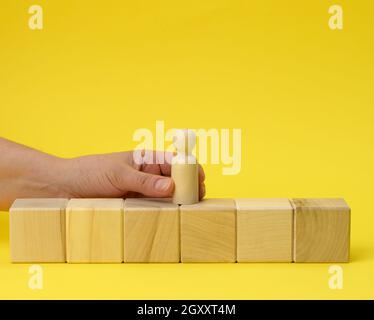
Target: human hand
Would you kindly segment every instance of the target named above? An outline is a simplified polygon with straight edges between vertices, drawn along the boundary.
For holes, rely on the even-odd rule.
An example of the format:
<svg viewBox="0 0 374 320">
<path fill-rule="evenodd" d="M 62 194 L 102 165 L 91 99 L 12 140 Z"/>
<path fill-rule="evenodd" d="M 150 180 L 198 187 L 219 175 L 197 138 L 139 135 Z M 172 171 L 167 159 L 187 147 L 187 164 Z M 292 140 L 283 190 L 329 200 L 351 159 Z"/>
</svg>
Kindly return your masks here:
<svg viewBox="0 0 374 320">
<path fill-rule="evenodd" d="M 59 158 L 13 142 L 0 137 L 0 210 L 8 210 L 15 199 L 20 198 L 71 198 L 76 197 L 81 198 L 108 197 L 171 197 L 174 190 L 174 183 L 170 177 L 171 171 L 171 161 L 172 153 L 149 151 L 146 155 L 152 155 L 155 161 L 138 164 L 134 161 L 134 151 L 85 156 L 69 159 Z M 200 199 L 205 196 L 204 174 L 203 169 L 199 165 L 199 185 Z M 166 161 L 162 161 L 164 156 Z"/>
<path fill-rule="evenodd" d="M 134 162 L 134 151 L 129 151 L 99 155 L 90 155 L 66 160 L 65 169 L 66 174 L 63 180 L 64 189 L 69 193 L 71 197 L 171 197 L 174 190 L 174 183 L 170 177 L 171 171 L 171 164 L 172 153 L 157 152 L 153 150 L 153 156 L 154 162 L 150 163 L 138 164 Z M 200 199 L 205 196 L 204 171 L 199 164 L 199 193 Z"/>
</svg>

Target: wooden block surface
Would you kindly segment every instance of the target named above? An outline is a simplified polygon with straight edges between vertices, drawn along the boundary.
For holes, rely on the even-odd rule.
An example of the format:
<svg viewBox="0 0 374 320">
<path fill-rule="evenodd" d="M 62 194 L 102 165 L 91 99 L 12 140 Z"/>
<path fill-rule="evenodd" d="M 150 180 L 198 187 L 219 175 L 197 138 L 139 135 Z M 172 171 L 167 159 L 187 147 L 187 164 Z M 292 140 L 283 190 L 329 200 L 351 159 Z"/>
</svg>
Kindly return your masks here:
<svg viewBox="0 0 374 320">
<path fill-rule="evenodd" d="M 66 199 L 56 199 L 50 198 L 48 199 L 17 199 L 10 209 L 10 238 L 11 258 L 12 262 L 38 263 L 47 262 L 66 262 L 65 249 L 65 210 L 68 200 Z"/>
<path fill-rule="evenodd" d="M 181 220 L 181 262 L 236 262 L 236 209 L 234 200 L 230 199 L 206 199 L 196 204 L 180 206 Z"/>
<path fill-rule="evenodd" d="M 120 263 L 123 261 L 123 209 L 124 203 L 123 199 L 112 199 L 71 199 L 68 204 L 66 209 L 67 261 L 70 263 Z"/>
<path fill-rule="evenodd" d="M 125 200 L 124 221 L 124 262 L 180 262 L 179 209 L 178 205 L 171 203 L 171 199 L 151 199 L 129 198 Z"/>
<path fill-rule="evenodd" d="M 350 233 L 350 209 L 346 202 L 342 199 L 293 199 L 292 203 L 295 209 L 294 234 L 294 262 L 349 262 Z"/>
<path fill-rule="evenodd" d="M 292 262 L 292 245 L 293 209 L 288 199 L 235 199 L 237 210 L 237 262 Z"/>
</svg>

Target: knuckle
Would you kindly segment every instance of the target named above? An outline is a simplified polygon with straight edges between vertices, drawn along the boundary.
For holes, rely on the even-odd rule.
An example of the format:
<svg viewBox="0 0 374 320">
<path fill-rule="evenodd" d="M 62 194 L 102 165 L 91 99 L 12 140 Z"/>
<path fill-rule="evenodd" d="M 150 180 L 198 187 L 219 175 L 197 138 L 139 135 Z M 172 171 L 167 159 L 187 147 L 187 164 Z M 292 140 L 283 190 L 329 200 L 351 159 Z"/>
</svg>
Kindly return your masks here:
<svg viewBox="0 0 374 320">
<path fill-rule="evenodd" d="M 145 175 L 138 175 L 137 180 L 138 186 L 139 184 L 140 192 L 143 189 L 147 189 L 149 187 L 150 183 L 150 179 Z"/>
</svg>

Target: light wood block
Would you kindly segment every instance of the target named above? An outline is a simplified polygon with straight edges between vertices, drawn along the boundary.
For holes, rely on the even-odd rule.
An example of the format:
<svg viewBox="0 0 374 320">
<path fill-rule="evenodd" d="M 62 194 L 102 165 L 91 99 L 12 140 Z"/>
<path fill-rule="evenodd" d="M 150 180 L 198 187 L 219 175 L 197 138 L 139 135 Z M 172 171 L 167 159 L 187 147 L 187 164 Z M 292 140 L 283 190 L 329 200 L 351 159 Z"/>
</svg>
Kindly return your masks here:
<svg viewBox="0 0 374 320">
<path fill-rule="evenodd" d="M 292 202 L 295 209 L 294 254 L 294 262 L 349 262 L 350 235 L 350 209 L 346 202 L 342 199 L 293 199 Z"/>
<path fill-rule="evenodd" d="M 65 251 L 65 210 L 68 200 L 66 199 L 51 199 L 17 199 L 10 209 L 10 238 L 11 258 L 12 262 L 36 263 L 49 262 L 66 262 Z"/>
<path fill-rule="evenodd" d="M 123 209 L 124 203 L 123 199 L 112 199 L 71 199 L 68 204 L 66 209 L 67 261 L 70 263 L 121 263 L 123 260 Z"/>
<path fill-rule="evenodd" d="M 179 209 L 178 205 L 171 203 L 171 199 L 151 199 L 129 198 L 125 200 L 124 221 L 124 262 L 180 262 Z"/>
<path fill-rule="evenodd" d="M 237 210 L 237 262 L 292 262 L 292 246 L 293 208 L 288 199 L 251 199 L 235 199 Z"/>
<path fill-rule="evenodd" d="M 181 262 L 236 262 L 236 209 L 234 200 L 230 199 L 206 199 L 196 204 L 188 205 L 183 205 L 180 207 L 181 219 Z"/>
</svg>

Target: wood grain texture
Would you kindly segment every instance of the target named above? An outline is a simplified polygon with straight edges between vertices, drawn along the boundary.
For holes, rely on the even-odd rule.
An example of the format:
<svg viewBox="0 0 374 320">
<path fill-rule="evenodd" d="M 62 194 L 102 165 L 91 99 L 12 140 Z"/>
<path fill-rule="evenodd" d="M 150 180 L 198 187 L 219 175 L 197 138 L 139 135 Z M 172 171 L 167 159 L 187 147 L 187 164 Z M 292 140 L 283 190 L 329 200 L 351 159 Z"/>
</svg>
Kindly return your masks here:
<svg viewBox="0 0 374 320">
<path fill-rule="evenodd" d="M 124 262 L 180 262 L 179 208 L 178 205 L 171 203 L 171 199 L 153 199 L 129 198 L 125 200 L 124 221 Z"/>
<path fill-rule="evenodd" d="M 184 204 L 188 205 L 198 203 L 199 201 L 199 177 L 197 159 L 192 153 L 193 150 L 196 144 L 196 135 L 194 131 L 189 129 L 176 129 L 173 133 L 173 143 L 176 152 L 172 158 L 171 167 L 171 177 L 174 182 L 174 191 L 172 199 L 173 203 L 181 205 Z"/>
<path fill-rule="evenodd" d="M 123 209 L 124 203 L 123 199 L 71 199 L 67 205 L 66 214 L 66 227 L 67 261 L 70 263 L 121 263 L 123 260 Z"/>
<path fill-rule="evenodd" d="M 206 199 L 196 204 L 190 205 L 183 205 L 180 207 L 181 219 L 181 262 L 236 262 L 236 209 L 234 200 L 230 199 Z"/>
<path fill-rule="evenodd" d="M 36 263 L 51 262 L 66 262 L 65 247 L 65 210 L 68 200 L 66 199 L 56 199 L 50 198 L 48 199 L 17 199 L 10 209 L 10 242 L 11 258 L 12 262 Z"/>
<path fill-rule="evenodd" d="M 293 209 L 288 199 L 248 199 L 235 199 L 237 210 L 237 262 L 292 262 Z"/>
<path fill-rule="evenodd" d="M 187 164 L 173 163 L 171 169 L 171 176 L 174 182 L 175 187 L 173 195 L 173 202 L 176 204 L 194 204 L 199 202 L 199 187 L 198 168 L 198 164 Z"/>
<path fill-rule="evenodd" d="M 349 262 L 350 234 L 350 209 L 346 202 L 342 199 L 293 199 L 292 203 L 295 209 L 294 234 L 294 262 Z"/>
</svg>

